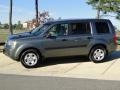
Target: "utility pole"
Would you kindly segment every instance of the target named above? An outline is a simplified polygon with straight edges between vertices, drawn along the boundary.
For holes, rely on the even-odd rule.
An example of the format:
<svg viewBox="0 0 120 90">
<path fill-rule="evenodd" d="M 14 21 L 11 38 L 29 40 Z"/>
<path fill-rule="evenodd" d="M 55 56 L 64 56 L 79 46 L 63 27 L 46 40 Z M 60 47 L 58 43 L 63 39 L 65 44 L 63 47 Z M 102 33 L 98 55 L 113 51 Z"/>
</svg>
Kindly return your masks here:
<svg viewBox="0 0 120 90">
<path fill-rule="evenodd" d="M 35 0 L 35 4 L 36 16 L 36 28 L 39 24 L 38 23 L 38 0 Z"/>
<path fill-rule="evenodd" d="M 9 29 L 11 36 L 13 34 L 12 25 L 12 12 L 13 2 L 14 1 L 10 0 L 10 4 L 9 13 Z"/>
</svg>

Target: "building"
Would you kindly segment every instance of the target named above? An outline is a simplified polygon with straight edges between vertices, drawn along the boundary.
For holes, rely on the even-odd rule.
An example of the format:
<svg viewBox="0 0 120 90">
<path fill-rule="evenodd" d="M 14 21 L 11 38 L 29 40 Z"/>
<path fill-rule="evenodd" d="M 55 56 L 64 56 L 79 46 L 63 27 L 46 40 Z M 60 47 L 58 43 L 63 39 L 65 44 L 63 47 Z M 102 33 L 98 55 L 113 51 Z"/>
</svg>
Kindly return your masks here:
<svg viewBox="0 0 120 90">
<path fill-rule="evenodd" d="M 28 23 L 26 22 L 23 23 L 23 28 L 28 28 Z"/>
<path fill-rule="evenodd" d="M 38 21 L 39 25 L 40 25 L 48 21 L 53 21 L 54 19 L 50 17 L 49 12 L 45 11 L 43 13 L 39 13 L 38 17 Z M 36 27 L 36 19 L 32 19 L 31 21 L 24 22 L 23 24 L 23 28 L 28 29 L 32 29 Z"/>
<path fill-rule="evenodd" d="M 26 29 L 32 29 L 36 27 L 35 19 L 31 20 L 33 21 L 28 21 L 23 23 L 23 28 Z"/>
</svg>

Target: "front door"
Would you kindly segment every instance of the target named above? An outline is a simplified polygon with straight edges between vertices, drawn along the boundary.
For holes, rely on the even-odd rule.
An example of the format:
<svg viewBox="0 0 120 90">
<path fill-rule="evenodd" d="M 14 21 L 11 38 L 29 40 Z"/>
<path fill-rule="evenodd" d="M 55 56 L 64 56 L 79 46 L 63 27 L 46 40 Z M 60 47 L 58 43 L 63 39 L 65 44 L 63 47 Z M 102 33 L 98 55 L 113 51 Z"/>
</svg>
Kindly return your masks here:
<svg viewBox="0 0 120 90">
<path fill-rule="evenodd" d="M 53 28 L 52 26 L 50 30 L 48 30 L 47 35 L 47 39 L 46 37 L 42 43 L 43 48 L 44 46 L 45 52 L 46 57 L 55 57 L 62 56 L 66 56 L 69 54 L 67 52 L 69 51 L 65 48 L 67 48 L 72 44 L 69 44 L 68 35 L 68 29 L 69 25 L 67 24 L 57 24 L 53 26 Z"/>
</svg>

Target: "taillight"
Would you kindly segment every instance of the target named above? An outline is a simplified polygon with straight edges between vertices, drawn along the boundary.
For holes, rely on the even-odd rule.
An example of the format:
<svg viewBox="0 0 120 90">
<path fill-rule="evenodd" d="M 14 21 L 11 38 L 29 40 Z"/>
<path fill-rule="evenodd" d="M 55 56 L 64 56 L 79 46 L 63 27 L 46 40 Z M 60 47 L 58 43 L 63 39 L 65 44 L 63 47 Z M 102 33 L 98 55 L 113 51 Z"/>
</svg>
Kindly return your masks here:
<svg viewBox="0 0 120 90">
<path fill-rule="evenodd" d="M 117 45 L 117 38 L 116 33 L 113 38 L 114 44 Z"/>
</svg>

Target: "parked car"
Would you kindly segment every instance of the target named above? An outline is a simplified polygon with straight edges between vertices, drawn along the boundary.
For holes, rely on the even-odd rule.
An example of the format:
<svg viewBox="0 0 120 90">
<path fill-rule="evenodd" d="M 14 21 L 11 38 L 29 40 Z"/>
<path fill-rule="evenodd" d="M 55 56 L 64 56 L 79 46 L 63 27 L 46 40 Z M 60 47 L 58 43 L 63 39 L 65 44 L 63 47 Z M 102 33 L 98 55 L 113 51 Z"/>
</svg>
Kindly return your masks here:
<svg viewBox="0 0 120 90">
<path fill-rule="evenodd" d="M 114 28 L 110 20 L 102 19 L 79 19 L 75 20 L 69 20 L 51 21 L 46 23 L 40 26 L 32 31 L 24 33 L 13 35 L 9 36 L 4 48 L 4 53 L 13 59 L 19 61 L 21 61 L 22 65 L 26 67 L 27 68 L 33 68 L 38 66 L 42 62 L 43 58 L 56 57 L 71 56 L 75 56 L 79 55 L 88 56 L 88 58 L 92 61 L 96 63 L 104 61 L 106 56 L 116 50 L 116 36 Z"/>
</svg>

